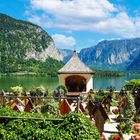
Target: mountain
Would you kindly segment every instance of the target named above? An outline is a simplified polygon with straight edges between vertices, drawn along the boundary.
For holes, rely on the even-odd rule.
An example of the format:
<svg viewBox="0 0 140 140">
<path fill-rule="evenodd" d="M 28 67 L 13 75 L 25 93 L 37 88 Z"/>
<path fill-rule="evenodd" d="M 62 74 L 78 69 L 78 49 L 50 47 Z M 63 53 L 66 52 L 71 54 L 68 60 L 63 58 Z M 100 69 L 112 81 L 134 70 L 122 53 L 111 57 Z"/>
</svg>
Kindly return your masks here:
<svg viewBox="0 0 140 140">
<path fill-rule="evenodd" d="M 73 51 L 69 49 L 59 49 L 60 52 L 62 56 L 63 60 L 64 64 L 65 63 L 70 60 L 71 56 L 72 58 Z"/>
<path fill-rule="evenodd" d="M 140 52 L 140 38 L 136 38 L 132 39 L 114 40 L 105 40 L 100 42 L 96 45 L 91 47 L 82 49 L 79 54 L 79 56 L 83 62 L 94 68 L 98 69 L 109 70 L 107 69 L 116 70 L 122 70 L 127 69 L 127 66 L 132 63 L 139 54 Z"/>
<path fill-rule="evenodd" d="M 41 67 L 44 63 L 47 69 L 47 65 L 50 66 L 53 64 L 49 64 L 55 62 L 55 64 L 60 62 L 61 64 L 62 57 L 58 49 L 55 47 L 53 39 L 49 36 L 47 32 L 46 32 L 40 27 L 32 23 L 20 20 L 15 19 L 4 14 L 0 14 L 0 56 L 1 60 L 0 63 L 1 69 L 0 67 L 0 72 L 7 72 L 28 71 L 40 72 Z M 48 69 L 52 69 L 50 68 L 48 68 Z M 54 67 L 56 66 L 51 66 Z"/>
<path fill-rule="evenodd" d="M 132 72 L 140 72 L 140 52 L 128 66 L 127 65 L 127 70 L 131 71 Z"/>
</svg>

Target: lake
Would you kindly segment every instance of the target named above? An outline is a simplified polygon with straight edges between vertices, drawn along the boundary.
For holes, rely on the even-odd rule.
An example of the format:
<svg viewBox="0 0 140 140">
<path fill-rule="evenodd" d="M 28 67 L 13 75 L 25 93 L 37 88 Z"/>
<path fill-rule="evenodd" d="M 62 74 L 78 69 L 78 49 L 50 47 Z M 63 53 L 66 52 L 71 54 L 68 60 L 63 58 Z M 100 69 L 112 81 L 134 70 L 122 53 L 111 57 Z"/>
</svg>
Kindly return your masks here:
<svg viewBox="0 0 140 140">
<path fill-rule="evenodd" d="M 29 90 L 33 87 L 36 87 L 41 85 L 48 89 L 48 90 L 52 91 L 57 87 L 59 83 L 58 82 L 58 78 L 56 77 L 44 77 L 28 76 L 1 76 L 0 79 L 0 89 L 9 90 L 10 88 L 11 87 L 19 85 L 23 87 L 24 87 L 25 90 Z M 140 79 L 140 76 L 132 76 L 116 77 L 96 77 L 95 75 L 94 80 L 94 89 L 98 90 L 99 89 L 105 89 L 109 86 L 113 86 L 118 90 L 120 90 L 125 83 L 127 81 L 133 79 Z"/>
</svg>

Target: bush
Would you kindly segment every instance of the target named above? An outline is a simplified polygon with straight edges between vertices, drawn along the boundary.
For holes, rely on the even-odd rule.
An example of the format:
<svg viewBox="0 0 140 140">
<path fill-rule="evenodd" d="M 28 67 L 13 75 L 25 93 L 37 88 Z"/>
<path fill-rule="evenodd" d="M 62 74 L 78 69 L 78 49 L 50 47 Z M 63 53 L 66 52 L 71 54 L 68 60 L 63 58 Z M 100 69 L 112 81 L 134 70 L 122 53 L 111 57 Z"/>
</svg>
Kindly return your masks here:
<svg viewBox="0 0 140 140">
<path fill-rule="evenodd" d="M 140 79 L 132 79 L 134 80 L 127 81 L 127 82 L 124 87 L 125 89 L 133 92 L 133 91 L 138 90 L 140 91 Z"/>
<path fill-rule="evenodd" d="M 131 132 L 131 130 L 135 114 L 136 114 L 136 110 L 134 104 L 134 99 L 132 94 L 131 93 L 127 93 L 126 98 L 126 104 L 124 108 L 122 113 L 124 117 L 123 123 L 122 121 L 118 127 L 121 133 L 127 133 Z"/>
<path fill-rule="evenodd" d="M 51 113 L 49 114 L 57 115 L 58 114 L 58 110 L 59 102 L 57 102 L 57 101 L 53 99 L 49 100 L 48 99 L 43 103 L 45 104 L 41 106 L 41 113 Z"/>
<path fill-rule="evenodd" d="M 25 139 L 29 140 L 33 139 L 38 140 L 59 140 L 63 139 L 72 140 L 101 140 L 100 135 L 96 127 L 92 125 L 91 125 L 90 121 L 82 114 L 72 113 L 70 114 L 62 117 L 62 120 L 53 121 L 52 119 L 46 121 L 44 120 L 24 119 L 5 119 L 0 118 L 0 138 L 3 140 L 7 140 L 7 139 L 11 140 L 16 139 L 25 140 Z M 29 113 L 24 113 L 16 112 L 10 109 L 5 108 L 1 108 L 0 113 L 1 117 L 2 116 L 4 112 L 5 114 L 10 112 L 11 116 L 16 114 L 16 117 L 21 116 L 25 116 L 25 114 L 28 114 L 28 117 L 30 117 L 34 115 L 34 117 L 42 117 L 42 114 Z M 58 118 L 58 116 L 54 115 L 53 116 L 54 118 L 54 116 Z"/>
<path fill-rule="evenodd" d="M 53 96 L 58 98 L 59 97 L 65 96 L 65 95 L 68 91 L 66 87 L 62 85 L 60 85 L 54 90 L 53 95 Z"/>
<path fill-rule="evenodd" d="M 134 104 L 134 99 L 132 94 L 128 93 L 127 92 L 126 99 L 126 103 L 123 113 L 124 117 L 128 118 L 132 120 L 134 119 L 134 115 L 136 114 L 136 110 Z"/>
<path fill-rule="evenodd" d="M 140 115 L 135 115 L 134 120 L 135 123 L 140 123 Z"/>
<path fill-rule="evenodd" d="M 30 94 L 32 96 L 47 96 L 48 94 L 48 90 L 47 90 L 42 86 L 38 86 L 40 87 L 33 88 L 31 89 Z"/>
<path fill-rule="evenodd" d="M 100 89 L 100 90 L 95 93 L 94 100 L 96 102 L 102 102 L 103 100 L 104 99 L 111 94 L 110 93 L 109 91 L 104 91 Z"/>
<path fill-rule="evenodd" d="M 81 114 L 74 113 L 70 113 L 69 115 L 63 117 L 64 121 L 63 122 L 60 126 L 59 129 L 64 129 L 71 134 L 70 138 L 73 140 L 100 140 L 101 138 L 99 133 L 95 125 L 92 125 L 89 119 L 86 118 L 85 115 Z"/>
<path fill-rule="evenodd" d="M 16 87 L 11 87 L 11 93 L 12 91 L 15 96 L 19 95 L 20 96 L 23 92 L 23 87 L 19 86 L 14 86 Z"/>
<path fill-rule="evenodd" d="M 119 102 L 115 100 L 112 100 L 111 105 L 111 106 L 115 106 L 118 107 L 119 106 Z"/>
</svg>

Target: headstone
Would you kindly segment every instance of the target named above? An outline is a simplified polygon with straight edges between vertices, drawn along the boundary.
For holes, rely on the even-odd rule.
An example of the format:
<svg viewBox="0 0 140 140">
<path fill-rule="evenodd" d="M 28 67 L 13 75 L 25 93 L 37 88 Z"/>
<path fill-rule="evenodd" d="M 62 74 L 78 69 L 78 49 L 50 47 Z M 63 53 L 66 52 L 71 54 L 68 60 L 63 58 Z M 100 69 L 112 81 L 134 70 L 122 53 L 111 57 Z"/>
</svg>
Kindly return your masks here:
<svg viewBox="0 0 140 140">
<path fill-rule="evenodd" d="M 26 97 L 24 97 L 23 99 L 22 97 L 22 102 L 23 102 L 25 106 L 24 111 L 26 112 L 30 112 L 33 108 L 32 102 L 31 99 L 30 99 Z"/>
<path fill-rule="evenodd" d="M 63 99 L 60 103 L 59 107 L 60 115 L 64 115 L 68 114 L 71 110 L 71 108 L 67 100 L 68 99 Z"/>
<path fill-rule="evenodd" d="M 95 121 L 95 124 L 98 129 L 100 133 L 101 134 L 102 134 L 104 130 L 104 126 L 105 122 L 108 118 L 108 117 L 103 107 L 101 106 L 103 105 L 95 105 L 94 110 L 93 108 L 93 113 Z"/>
<path fill-rule="evenodd" d="M 86 109 L 88 109 L 89 115 L 92 120 L 93 116 L 94 112 L 93 114 L 94 105 L 90 99 L 87 104 Z"/>
</svg>

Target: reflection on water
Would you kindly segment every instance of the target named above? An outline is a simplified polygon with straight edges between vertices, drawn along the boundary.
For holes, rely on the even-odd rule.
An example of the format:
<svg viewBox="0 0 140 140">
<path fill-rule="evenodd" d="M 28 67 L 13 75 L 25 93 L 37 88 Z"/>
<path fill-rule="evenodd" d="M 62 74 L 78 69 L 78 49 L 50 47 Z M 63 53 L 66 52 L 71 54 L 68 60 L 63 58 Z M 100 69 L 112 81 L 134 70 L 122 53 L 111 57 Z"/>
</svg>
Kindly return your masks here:
<svg viewBox="0 0 140 140">
<path fill-rule="evenodd" d="M 120 90 L 125 84 L 127 80 L 128 81 L 134 79 L 139 79 L 140 77 L 140 76 L 125 76 L 123 77 L 95 77 L 94 80 L 94 89 L 105 89 L 110 86 L 112 86 L 116 88 L 116 90 Z"/>
<path fill-rule="evenodd" d="M 11 87 L 19 85 L 25 88 L 25 90 L 29 90 L 33 87 L 39 86 L 41 85 L 48 89 L 52 91 L 53 90 L 57 87 L 59 83 L 58 82 L 58 78 L 54 77 L 53 78 L 49 77 L 44 77 L 28 76 L 1 76 L 0 79 L 0 89 L 8 90 Z M 136 79 L 140 78 L 140 76 L 127 76 L 123 77 L 94 77 L 94 89 L 105 89 L 109 86 L 113 86 L 118 90 L 120 90 L 125 83 L 127 81 L 132 79 Z"/>
<path fill-rule="evenodd" d="M 51 78 L 49 77 L 44 77 L 28 76 L 4 76 L 0 77 L 0 89 L 4 89 L 6 90 L 10 89 L 10 87 L 16 86 L 20 85 L 20 86 L 24 87 L 25 90 L 29 90 L 33 87 L 42 86 L 44 86 L 46 89 L 51 90 L 55 89 L 58 85 L 58 78 L 56 77 Z"/>
</svg>

